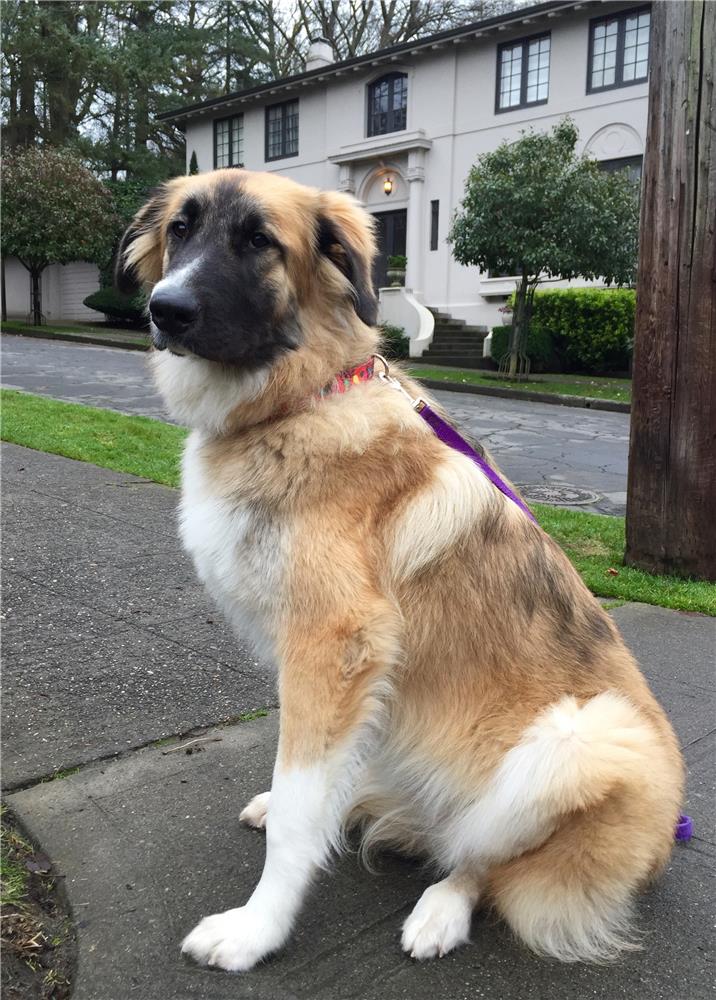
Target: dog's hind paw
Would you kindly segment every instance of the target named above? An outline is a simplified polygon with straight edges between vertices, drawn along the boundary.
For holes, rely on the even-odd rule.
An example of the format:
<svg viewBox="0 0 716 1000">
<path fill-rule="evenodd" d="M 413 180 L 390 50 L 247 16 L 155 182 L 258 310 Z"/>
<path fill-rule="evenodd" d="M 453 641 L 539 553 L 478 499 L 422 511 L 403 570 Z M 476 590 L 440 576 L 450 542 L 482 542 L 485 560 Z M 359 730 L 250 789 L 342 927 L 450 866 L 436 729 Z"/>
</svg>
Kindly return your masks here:
<svg viewBox="0 0 716 1000">
<path fill-rule="evenodd" d="M 420 960 L 443 956 L 458 946 L 468 942 L 473 901 L 457 890 L 446 880 L 426 889 L 403 926 L 402 947 L 413 958 Z"/>
<path fill-rule="evenodd" d="M 248 914 L 246 906 L 205 917 L 182 942 L 181 951 L 202 965 L 214 966 L 232 972 L 247 971 L 282 945 L 284 939 L 278 932 L 276 921 L 267 922 L 257 917 L 256 913 Z"/>
<path fill-rule="evenodd" d="M 270 792 L 265 792 L 255 796 L 242 811 L 239 818 L 241 822 L 251 827 L 258 829 L 265 829 L 266 823 L 266 818 L 270 795 Z"/>
</svg>

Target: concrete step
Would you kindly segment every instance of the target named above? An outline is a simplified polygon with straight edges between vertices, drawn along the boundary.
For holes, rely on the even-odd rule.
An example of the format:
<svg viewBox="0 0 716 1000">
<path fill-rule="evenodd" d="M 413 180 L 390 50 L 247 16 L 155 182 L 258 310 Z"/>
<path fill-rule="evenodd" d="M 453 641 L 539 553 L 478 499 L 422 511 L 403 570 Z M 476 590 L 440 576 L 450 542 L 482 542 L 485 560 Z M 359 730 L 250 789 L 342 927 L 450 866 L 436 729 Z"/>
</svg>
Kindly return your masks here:
<svg viewBox="0 0 716 1000">
<path fill-rule="evenodd" d="M 429 349 L 464 349 L 469 352 L 475 350 L 482 351 L 484 338 L 471 337 L 460 339 L 446 339 L 434 337 Z"/>
<path fill-rule="evenodd" d="M 457 344 L 444 343 L 440 340 L 434 340 L 428 350 L 439 352 L 441 354 L 477 354 L 482 355 L 482 341 L 467 340 Z"/>
<path fill-rule="evenodd" d="M 477 347 L 482 345 L 485 339 L 483 335 L 479 334 L 457 335 L 448 335 L 437 333 L 433 336 L 432 346 L 438 345 L 443 346 L 473 346 Z"/>
<path fill-rule="evenodd" d="M 461 330 L 466 327 L 465 321 L 456 320 L 447 318 L 435 318 L 435 328 L 446 329 Z"/>
</svg>

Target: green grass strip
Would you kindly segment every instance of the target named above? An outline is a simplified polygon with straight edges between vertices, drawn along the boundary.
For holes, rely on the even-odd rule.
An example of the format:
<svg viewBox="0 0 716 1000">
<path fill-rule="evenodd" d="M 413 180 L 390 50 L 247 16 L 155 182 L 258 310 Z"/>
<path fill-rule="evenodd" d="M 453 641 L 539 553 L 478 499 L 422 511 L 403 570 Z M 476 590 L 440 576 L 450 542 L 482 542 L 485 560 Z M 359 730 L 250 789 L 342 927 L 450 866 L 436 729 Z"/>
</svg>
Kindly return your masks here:
<svg viewBox="0 0 716 1000">
<path fill-rule="evenodd" d="M 653 575 L 640 570 L 622 565 L 625 545 L 625 518 L 593 514 L 544 505 L 533 505 L 533 510 L 543 528 L 558 542 L 582 576 L 587 586 L 596 595 L 621 601 L 635 601 L 679 610 L 701 612 L 716 617 L 716 585 L 701 581 L 686 580 L 675 577 Z"/>
<path fill-rule="evenodd" d="M 160 421 L 69 403 L 5 389 L 2 393 L 2 438 L 19 445 L 93 463 L 99 466 L 125 472 L 169 486 L 178 486 L 180 450 L 187 431 Z M 670 608 L 716 615 L 716 586 L 703 582 L 656 576 L 622 565 L 624 546 L 624 519 L 535 504 L 535 513 L 544 529 L 561 545 L 589 587 L 596 595 L 619 601 L 637 601 Z"/>
<path fill-rule="evenodd" d="M 169 486 L 178 487 L 180 452 L 187 431 L 173 425 L 146 417 L 125 415 L 114 411 L 65 402 L 12 390 L 2 390 L 1 399 L 1 439 L 36 450 L 53 453 L 133 475 Z"/>
<path fill-rule="evenodd" d="M 543 378 L 536 376 L 527 381 L 506 380 L 483 372 L 467 369 L 453 369 L 434 367 L 410 366 L 410 374 L 417 378 L 465 384 L 507 388 L 515 390 L 606 399 L 629 403 L 631 399 L 631 381 L 627 379 L 618 379 L 581 376 L 570 376 Z"/>
</svg>

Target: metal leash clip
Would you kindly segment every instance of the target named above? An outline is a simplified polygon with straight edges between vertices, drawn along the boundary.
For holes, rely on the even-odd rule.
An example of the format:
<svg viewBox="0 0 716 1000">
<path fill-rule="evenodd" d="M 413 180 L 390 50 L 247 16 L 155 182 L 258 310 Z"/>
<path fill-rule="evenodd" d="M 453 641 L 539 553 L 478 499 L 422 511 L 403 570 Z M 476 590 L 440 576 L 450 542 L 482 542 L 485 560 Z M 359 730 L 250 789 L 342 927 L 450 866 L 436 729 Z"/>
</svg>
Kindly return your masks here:
<svg viewBox="0 0 716 1000">
<path fill-rule="evenodd" d="M 382 356 L 378 354 L 373 354 L 374 359 L 380 361 L 384 367 L 384 371 L 376 373 L 379 380 L 385 384 L 403 394 L 410 403 L 413 409 L 419 412 L 427 405 L 425 400 L 420 397 L 415 397 L 411 396 L 400 382 L 400 381 L 390 374 L 390 369 L 387 360 Z"/>
</svg>

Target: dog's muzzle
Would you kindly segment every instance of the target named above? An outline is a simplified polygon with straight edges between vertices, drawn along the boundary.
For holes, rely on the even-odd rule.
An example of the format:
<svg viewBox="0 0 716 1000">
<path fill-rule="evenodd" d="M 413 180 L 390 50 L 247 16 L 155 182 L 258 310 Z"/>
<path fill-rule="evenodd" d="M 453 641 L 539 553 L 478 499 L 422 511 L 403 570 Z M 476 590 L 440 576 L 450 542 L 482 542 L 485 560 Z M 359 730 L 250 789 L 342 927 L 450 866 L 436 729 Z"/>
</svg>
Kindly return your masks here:
<svg viewBox="0 0 716 1000">
<path fill-rule="evenodd" d="M 174 289 L 158 289 L 153 292 L 149 304 L 149 310 L 152 322 L 151 332 L 154 345 L 159 351 L 181 344 L 182 340 L 195 324 L 199 314 L 199 303 L 190 290 L 174 288 Z"/>
</svg>

